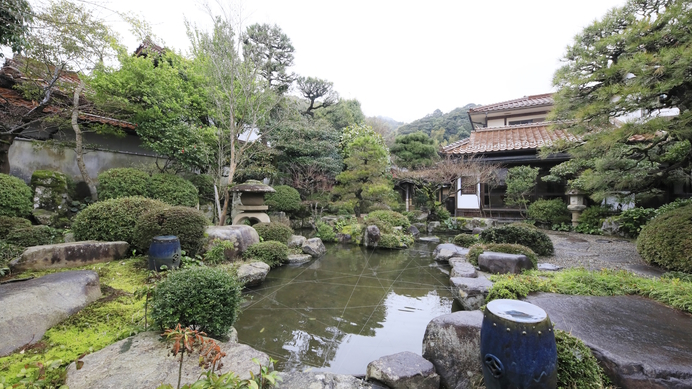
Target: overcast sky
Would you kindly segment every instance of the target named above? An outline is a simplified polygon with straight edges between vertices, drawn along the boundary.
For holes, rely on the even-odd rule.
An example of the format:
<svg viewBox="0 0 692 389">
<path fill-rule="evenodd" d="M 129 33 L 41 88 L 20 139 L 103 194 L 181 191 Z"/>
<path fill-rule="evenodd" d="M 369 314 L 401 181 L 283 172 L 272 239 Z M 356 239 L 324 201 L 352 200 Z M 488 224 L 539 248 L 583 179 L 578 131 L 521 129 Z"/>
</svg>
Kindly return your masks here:
<svg viewBox="0 0 692 389">
<path fill-rule="evenodd" d="M 469 103 L 486 104 L 552 91 L 552 76 L 573 37 L 585 27 L 614 7 L 623 5 L 625 0 L 523 0 L 387 1 L 377 0 L 325 1 L 254 0 L 242 2 L 244 24 L 261 23 L 278 24 L 290 38 L 295 48 L 294 73 L 328 79 L 343 98 L 358 98 L 366 116 L 386 116 L 401 121 L 410 122 L 438 109 L 446 112 Z M 111 0 L 108 7 L 141 15 L 153 25 L 154 33 L 165 40 L 166 45 L 185 52 L 189 46 L 183 22 L 185 17 L 201 26 L 208 25 L 210 19 L 202 9 L 201 2 L 180 0 Z M 113 17 L 114 26 L 126 35 L 126 26 Z M 137 47 L 137 41 L 125 40 L 132 51 Z"/>
</svg>

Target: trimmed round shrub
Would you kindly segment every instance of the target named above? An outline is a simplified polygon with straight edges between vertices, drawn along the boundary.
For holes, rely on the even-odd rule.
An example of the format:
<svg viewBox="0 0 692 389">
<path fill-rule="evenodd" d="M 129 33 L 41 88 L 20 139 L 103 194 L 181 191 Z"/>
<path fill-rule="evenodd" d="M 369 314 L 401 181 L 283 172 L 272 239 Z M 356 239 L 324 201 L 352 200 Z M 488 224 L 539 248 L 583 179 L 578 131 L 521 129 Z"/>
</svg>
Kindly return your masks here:
<svg viewBox="0 0 692 389">
<path fill-rule="evenodd" d="M 178 206 L 195 207 L 199 201 L 197 188 L 191 182 L 180 177 L 172 174 L 159 173 L 152 176 L 149 183 L 148 197 L 159 200 L 171 205 Z"/>
<path fill-rule="evenodd" d="M 252 226 L 257 232 L 260 237 L 265 241 L 275 241 L 280 242 L 285 244 L 290 239 L 294 232 L 291 228 L 281 223 L 275 222 L 271 222 L 267 223 L 263 222 L 262 223 L 258 223 Z"/>
<path fill-rule="evenodd" d="M 28 220 L 23 218 L 6 216 L 0 216 L 0 237 L 6 236 L 11 231 L 15 229 L 26 228 L 31 227 L 31 222 Z"/>
<path fill-rule="evenodd" d="M 210 202 L 215 200 L 214 189 L 214 179 L 212 176 L 205 174 L 193 174 L 184 177 L 189 181 L 197 188 L 198 192 L 198 196 L 201 202 L 206 201 Z"/>
<path fill-rule="evenodd" d="M 540 223 L 549 225 L 567 223 L 571 221 L 571 215 L 567 208 L 567 205 L 560 199 L 554 199 L 548 200 L 544 199 L 540 199 L 529 205 L 527 212 L 528 217 Z"/>
<path fill-rule="evenodd" d="M 475 244 L 478 243 L 478 238 L 471 234 L 467 234 L 463 233 L 456 235 L 453 239 L 453 243 L 459 246 L 467 248 L 470 247 Z"/>
<path fill-rule="evenodd" d="M 336 234 L 332 226 L 326 223 L 318 222 L 316 226 L 317 230 L 316 237 L 320 238 L 324 242 L 336 242 Z"/>
<path fill-rule="evenodd" d="M 601 231 L 600 229 L 604 220 L 613 214 L 612 210 L 607 206 L 602 206 L 598 205 L 588 207 L 582 212 L 579 218 L 579 223 L 575 230 L 581 233 L 595 233 L 599 234 Z"/>
<path fill-rule="evenodd" d="M 637 240 L 637 250 L 644 260 L 650 264 L 655 264 L 667 270 L 680 271 L 687 273 L 692 273 L 692 205 L 687 205 L 670 212 L 664 213 L 653 219 L 643 227 Z"/>
<path fill-rule="evenodd" d="M 104 200 L 134 196 L 148 196 L 148 192 L 150 176 L 146 172 L 133 168 L 114 168 L 105 171 L 98 175 L 98 195 L 100 200 Z"/>
<path fill-rule="evenodd" d="M 76 240 L 123 241 L 125 241 L 134 246 L 135 226 L 143 214 L 158 208 L 163 208 L 168 205 L 160 201 L 138 196 L 134 197 L 125 197 L 100 201 L 89 206 L 76 215 L 72 223 L 72 229 Z"/>
<path fill-rule="evenodd" d="M 603 379 L 604 373 L 590 349 L 579 339 L 563 331 L 554 329 L 558 357 L 557 370 L 557 387 L 562 388 L 587 389 L 600 389 L 605 386 Z"/>
<path fill-rule="evenodd" d="M 288 247 L 283 243 L 276 241 L 266 241 L 253 244 L 242 254 L 245 259 L 255 259 L 266 263 L 273 268 L 279 266 L 288 259 Z"/>
<path fill-rule="evenodd" d="M 476 266 L 478 265 L 478 259 L 479 255 L 486 251 L 511 254 L 524 255 L 533 263 L 533 268 L 537 268 L 537 256 L 535 252 L 529 248 L 518 244 L 497 243 L 492 243 L 488 244 L 476 244 L 470 247 L 467 257 L 469 262 Z"/>
<path fill-rule="evenodd" d="M 5 238 L 6 242 L 15 245 L 25 247 L 53 244 L 62 242 L 62 234 L 57 230 L 47 226 L 39 225 L 16 229 L 9 232 Z"/>
<path fill-rule="evenodd" d="M 537 254 L 542 256 L 554 254 L 554 249 L 553 244 L 549 237 L 543 232 L 539 230 L 526 227 L 512 226 L 507 226 L 495 227 L 484 230 L 480 235 L 480 240 L 485 243 L 503 243 L 518 244 L 530 248 Z"/>
<path fill-rule="evenodd" d="M 187 255 L 193 257 L 201 249 L 204 239 L 204 234 L 208 221 L 202 212 L 194 208 L 179 206 L 174 207 L 156 208 L 143 214 L 136 224 L 134 232 L 135 245 L 141 252 L 146 253 L 151 243 L 153 237 L 161 235 L 176 235 L 180 241 L 181 249 L 185 251 Z"/>
<path fill-rule="evenodd" d="M 21 217 L 29 216 L 33 208 L 33 193 L 30 187 L 21 179 L 5 174 L 0 173 L 0 216 Z"/>
<path fill-rule="evenodd" d="M 407 217 L 400 213 L 394 211 L 384 210 L 380 210 L 378 211 L 374 211 L 369 213 L 367 219 L 368 221 L 372 218 L 377 218 L 385 222 L 394 227 L 400 226 L 407 230 L 410 226 L 410 222 Z"/>
<path fill-rule="evenodd" d="M 173 328 L 178 324 L 187 327 L 192 327 L 213 336 L 222 336 L 226 334 L 238 318 L 242 297 L 241 293 L 242 287 L 234 276 L 222 270 L 208 267 L 195 267 L 187 269 L 169 272 L 168 278 L 157 285 L 151 303 L 151 315 L 154 322 L 160 329 Z"/>
<path fill-rule="evenodd" d="M 265 193 L 265 203 L 269 208 L 270 211 L 291 213 L 299 210 L 301 206 L 301 198 L 299 192 L 295 189 L 286 185 L 278 185 L 272 188 L 274 188 L 276 192 L 272 193 Z"/>
<path fill-rule="evenodd" d="M 401 249 L 406 248 L 410 246 L 414 243 L 414 239 L 410 235 L 406 235 L 401 232 L 395 232 L 393 233 L 385 233 L 381 234 L 380 239 L 377 244 L 377 248 L 396 249 Z"/>
</svg>

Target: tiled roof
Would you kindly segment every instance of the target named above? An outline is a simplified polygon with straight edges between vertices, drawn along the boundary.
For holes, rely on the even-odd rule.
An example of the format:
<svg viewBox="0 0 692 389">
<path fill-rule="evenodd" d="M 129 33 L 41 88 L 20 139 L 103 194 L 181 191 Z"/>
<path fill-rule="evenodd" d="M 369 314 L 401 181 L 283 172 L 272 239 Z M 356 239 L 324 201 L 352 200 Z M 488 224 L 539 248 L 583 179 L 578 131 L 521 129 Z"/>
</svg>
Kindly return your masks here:
<svg viewBox="0 0 692 389">
<path fill-rule="evenodd" d="M 134 56 L 146 55 L 152 52 L 156 53 L 160 55 L 164 53 L 166 49 L 162 47 L 157 45 L 147 36 L 136 50 L 135 49 Z"/>
<path fill-rule="evenodd" d="M 446 154 L 469 154 L 519 150 L 526 150 L 537 149 L 541 147 L 550 145 L 557 140 L 562 139 L 573 141 L 578 140 L 574 136 L 562 130 L 549 130 L 548 127 L 553 123 L 549 122 L 536 123 L 490 128 L 478 129 L 471 132 L 470 137 L 453 143 L 442 148 L 442 152 Z"/>
<path fill-rule="evenodd" d="M 548 93 L 544 94 L 527 96 L 520 98 L 497 103 L 476 107 L 469 110 L 469 113 L 487 112 L 522 108 L 526 108 L 538 106 L 548 106 L 553 105 L 552 93 Z"/>
</svg>

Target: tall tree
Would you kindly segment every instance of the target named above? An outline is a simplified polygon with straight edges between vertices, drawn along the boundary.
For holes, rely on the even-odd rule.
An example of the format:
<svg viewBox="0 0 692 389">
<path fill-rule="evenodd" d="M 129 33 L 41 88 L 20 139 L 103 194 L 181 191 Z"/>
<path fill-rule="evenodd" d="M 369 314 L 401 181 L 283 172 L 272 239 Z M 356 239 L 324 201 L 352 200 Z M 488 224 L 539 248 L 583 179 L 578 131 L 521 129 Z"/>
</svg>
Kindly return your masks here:
<svg viewBox="0 0 692 389">
<path fill-rule="evenodd" d="M 243 37 L 243 49 L 244 57 L 253 61 L 259 69 L 258 72 L 268 83 L 273 88 L 280 94 L 285 93 L 289 88 L 295 77 L 293 73 L 288 73 L 287 68 L 293 65 L 294 55 L 295 50 L 288 36 L 276 25 L 271 26 L 267 24 L 254 24 L 248 27 Z"/>
<path fill-rule="evenodd" d="M 539 171 L 537 167 L 533 168 L 529 166 L 516 166 L 508 170 L 507 176 L 505 181 L 507 186 L 506 193 L 506 198 L 505 202 L 509 205 L 518 205 L 526 210 L 531 199 L 531 195 L 534 190 Z"/>
<path fill-rule="evenodd" d="M 688 0 L 629 0 L 625 6 L 613 9 L 600 20 L 585 28 L 568 48 L 564 59 L 566 64 L 556 72 L 553 82 L 559 91 L 554 95 L 555 106 L 550 118 L 560 123 L 555 127 L 566 129 L 579 137 L 579 141 L 561 145 L 548 151 L 565 150 L 579 161 L 554 170 L 558 177 L 562 172 L 572 186 L 588 191 L 597 200 L 623 191 L 645 197 L 658 194 L 662 186 L 672 182 L 689 181 L 692 168 L 692 59 L 692 3 Z"/>
<path fill-rule="evenodd" d="M 323 119 L 330 123 L 335 129 L 340 130 L 352 125 L 361 124 L 365 123 L 365 116 L 362 111 L 360 103 L 357 99 L 342 99 L 334 104 L 321 110 L 315 111 L 314 117 Z"/>
<path fill-rule="evenodd" d="M 334 90 L 333 92 L 333 83 L 322 79 L 310 77 L 299 77 L 297 80 L 299 92 L 308 100 L 308 106 L 305 111 L 305 114 L 313 116 L 315 110 L 328 107 L 334 104 L 338 101 L 338 96 Z"/>
<path fill-rule="evenodd" d="M 0 0 L 0 46 L 7 46 L 11 48 L 14 53 L 20 53 L 26 45 L 26 36 L 28 33 L 29 26 L 33 19 L 33 12 L 27 0 Z M 5 55 L 0 51 L 0 59 Z"/>
<path fill-rule="evenodd" d="M 437 158 L 437 149 L 434 140 L 421 132 L 418 132 L 404 136 L 396 137 L 394 145 L 390 148 L 390 152 L 394 155 L 397 166 L 410 169 L 431 166 Z"/>
</svg>

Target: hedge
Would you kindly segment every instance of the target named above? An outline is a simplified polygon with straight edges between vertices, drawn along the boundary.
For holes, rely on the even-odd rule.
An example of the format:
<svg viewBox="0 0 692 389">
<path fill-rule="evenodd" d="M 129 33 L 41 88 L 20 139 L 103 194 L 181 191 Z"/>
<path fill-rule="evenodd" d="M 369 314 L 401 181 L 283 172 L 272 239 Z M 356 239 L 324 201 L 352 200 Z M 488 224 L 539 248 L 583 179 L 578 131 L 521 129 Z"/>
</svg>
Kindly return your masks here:
<svg viewBox="0 0 692 389">
<path fill-rule="evenodd" d="M 570 212 L 568 211 L 567 206 L 561 199 L 554 199 L 548 200 L 544 199 L 540 199 L 528 205 L 527 216 L 531 219 L 543 224 L 551 225 L 556 224 L 566 223 L 570 222 L 571 218 Z"/>
<path fill-rule="evenodd" d="M 468 261 L 475 266 L 478 266 L 478 259 L 479 255 L 485 252 L 494 252 L 511 254 L 524 255 L 532 261 L 533 268 L 537 268 L 537 256 L 535 252 L 528 247 L 517 244 L 497 243 L 491 243 L 489 244 L 476 244 L 470 247 L 467 256 Z"/>
<path fill-rule="evenodd" d="M 478 242 L 478 238 L 471 234 L 467 234 L 464 233 L 456 235 L 453 239 L 453 243 L 462 247 L 466 248 L 470 247 Z"/>
<path fill-rule="evenodd" d="M 269 208 L 270 211 L 291 213 L 299 210 L 301 206 L 301 198 L 299 192 L 295 189 L 286 185 L 278 185 L 272 188 L 277 192 L 271 193 L 265 193 L 265 203 Z"/>
<path fill-rule="evenodd" d="M 657 265 L 669 270 L 692 273 L 692 205 L 687 205 L 670 212 L 664 213 L 656 217 L 643 227 L 637 241 L 637 250 L 644 260 L 648 263 Z"/>
<path fill-rule="evenodd" d="M 276 241 L 269 241 L 252 244 L 243 254 L 244 259 L 255 259 L 266 263 L 273 268 L 279 266 L 288 259 L 288 247 L 283 243 Z"/>
<path fill-rule="evenodd" d="M 408 218 L 402 214 L 394 211 L 384 210 L 379 210 L 368 213 L 366 220 L 376 218 L 385 222 L 393 227 L 401 226 L 404 230 L 410 228 L 410 222 Z"/>
<path fill-rule="evenodd" d="M 254 225 L 253 227 L 257 232 L 260 237 L 265 241 L 277 241 L 286 244 L 293 234 L 293 229 L 281 223 L 275 222 L 262 222 Z"/>
<path fill-rule="evenodd" d="M 4 216 L 0 216 L 0 239 L 6 236 L 11 231 L 15 229 L 31 227 L 31 222 L 27 219 L 16 217 Z"/>
<path fill-rule="evenodd" d="M 197 188 L 189 181 L 172 174 L 159 173 L 151 176 L 149 183 L 147 197 L 159 200 L 171 205 L 178 206 L 195 207 L 199 201 Z"/>
<path fill-rule="evenodd" d="M 13 230 L 8 233 L 5 239 L 7 243 L 23 247 L 27 247 L 52 244 L 62 242 L 62 234 L 57 230 L 47 226 L 39 225 L 16 229 Z"/>
<path fill-rule="evenodd" d="M 192 257 L 200 251 L 204 242 L 204 237 L 205 231 L 208 221 L 202 212 L 196 209 L 182 206 L 157 208 L 143 214 L 136 224 L 134 233 L 135 245 L 141 252 L 146 253 L 151 243 L 153 237 L 161 235 L 174 235 L 179 238 L 182 250 L 184 250 L 188 256 Z"/>
<path fill-rule="evenodd" d="M 29 216 L 33 209 L 33 193 L 30 187 L 25 184 L 23 180 L 9 175 L 0 173 L 0 216 L 21 217 Z"/>
<path fill-rule="evenodd" d="M 504 243 L 517 244 L 528 247 L 537 254 L 542 256 L 554 254 L 554 249 L 553 244 L 549 237 L 542 231 L 528 227 L 512 226 L 507 226 L 495 227 L 484 230 L 480 235 L 480 240 L 485 243 Z"/>
<path fill-rule="evenodd" d="M 134 196 L 148 196 L 149 182 L 150 178 L 148 173 L 134 168 L 114 168 L 105 171 L 98 175 L 98 194 L 100 200 L 104 200 Z"/>
</svg>

